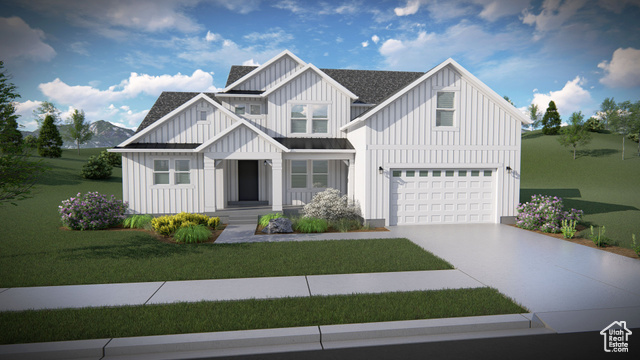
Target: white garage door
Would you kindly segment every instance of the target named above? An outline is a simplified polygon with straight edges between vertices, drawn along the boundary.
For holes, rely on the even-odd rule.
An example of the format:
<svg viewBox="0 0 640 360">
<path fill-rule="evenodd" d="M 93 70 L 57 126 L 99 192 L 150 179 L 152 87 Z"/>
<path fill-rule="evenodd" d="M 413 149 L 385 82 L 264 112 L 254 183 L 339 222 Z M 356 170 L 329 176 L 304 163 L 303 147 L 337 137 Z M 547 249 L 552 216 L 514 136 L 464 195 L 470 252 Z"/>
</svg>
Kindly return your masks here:
<svg viewBox="0 0 640 360">
<path fill-rule="evenodd" d="M 495 170 L 488 169 L 446 170 L 398 169 L 392 171 L 391 183 L 390 220 L 390 225 L 454 223 L 490 223 L 495 221 L 496 192 L 495 188 L 496 176 Z"/>
</svg>

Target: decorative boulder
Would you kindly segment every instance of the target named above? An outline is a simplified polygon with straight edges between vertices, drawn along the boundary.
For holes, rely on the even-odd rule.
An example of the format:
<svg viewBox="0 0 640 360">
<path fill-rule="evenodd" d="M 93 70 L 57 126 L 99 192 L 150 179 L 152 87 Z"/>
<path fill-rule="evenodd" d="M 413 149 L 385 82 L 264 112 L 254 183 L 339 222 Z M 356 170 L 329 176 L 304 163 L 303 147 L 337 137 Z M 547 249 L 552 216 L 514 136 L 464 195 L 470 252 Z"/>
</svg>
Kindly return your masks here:
<svg viewBox="0 0 640 360">
<path fill-rule="evenodd" d="M 291 219 L 286 218 L 278 218 L 270 220 L 268 226 L 261 231 L 268 234 L 281 233 L 291 233 L 293 232 Z"/>
</svg>

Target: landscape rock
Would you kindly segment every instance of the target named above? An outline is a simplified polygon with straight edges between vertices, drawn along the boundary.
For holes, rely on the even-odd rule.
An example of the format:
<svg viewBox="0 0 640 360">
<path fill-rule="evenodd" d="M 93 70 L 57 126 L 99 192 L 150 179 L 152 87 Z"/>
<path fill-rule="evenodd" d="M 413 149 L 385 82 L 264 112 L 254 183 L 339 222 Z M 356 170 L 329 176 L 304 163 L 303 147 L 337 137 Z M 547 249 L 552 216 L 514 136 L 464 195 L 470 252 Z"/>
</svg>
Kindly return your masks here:
<svg viewBox="0 0 640 360">
<path fill-rule="evenodd" d="M 293 232 L 291 219 L 286 218 L 278 218 L 270 220 L 268 225 L 261 231 L 264 233 L 270 234 L 279 233 L 291 233 Z"/>
</svg>

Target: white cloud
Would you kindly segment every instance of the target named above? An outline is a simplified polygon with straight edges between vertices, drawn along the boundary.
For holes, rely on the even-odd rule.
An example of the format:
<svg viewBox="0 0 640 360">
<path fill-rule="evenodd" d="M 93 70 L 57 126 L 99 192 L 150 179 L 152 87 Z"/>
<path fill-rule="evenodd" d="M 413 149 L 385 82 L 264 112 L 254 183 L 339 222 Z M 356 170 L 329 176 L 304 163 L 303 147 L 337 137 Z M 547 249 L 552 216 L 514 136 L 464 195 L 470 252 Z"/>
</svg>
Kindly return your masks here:
<svg viewBox="0 0 640 360">
<path fill-rule="evenodd" d="M 282 0 L 272 6 L 279 9 L 291 11 L 293 13 L 301 13 L 306 11 L 306 7 L 299 5 L 297 1 L 293 0 Z"/>
<path fill-rule="evenodd" d="M 519 14 L 529 6 L 531 0 L 472 0 L 473 3 L 482 7 L 481 11 L 478 15 L 479 17 L 492 22 L 506 16 Z"/>
<path fill-rule="evenodd" d="M 616 88 L 618 87 L 627 88 L 640 86 L 640 50 L 632 48 L 619 48 L 613 52 L 611 61 L 603 61 L 597 66 L 605 71 L 605 76 L 599 80 L 601 83 L 609 87 Z"/>
<path fill-rule="evenodd" d="M 207 42 L 218 41 L 223 38 L 221 36 L 221 35 L 214 33 L 209 32 L 211 31 L 207 31 L 207 33 L 205 39 Z"/>
<path fill-rule="evenodd" d="M 574 112 L 583 110 L 583 107 L 589 104 L 592 100 L 589 91 L 583 88 L 586 81 L 578 75 L 575 79 L 568 81 L 561 90 L 555 91 L 551 91 L 547 94 L 535 93 L 533 99 L 532 103 L 537 105 L 542 113 L 544 113 L 548 106 L 549 102 L 553 100 L 555 103 L 561 116 L 567 117 Z"/>
<path fill-rule="evenodd" d="M 89 52 L 86 48 L 89 44 L 88 42 L 84 41 L 80 41 L 69 44 L 69 48 L 74 52 L 81 55 L 85 56 L 89 56 Z"/>
<path fill-rule="evenodd" d="M 261 65 L 253 60 L 255 59 L 252 59 L 245 61 L 241 64 L 244 66 L 259 66 Z"/>
<path fill-rule="evenodd" d="M 368 47 L 369 43 L 368 41 L 365 41 L 361 43 L 362 47 L 364 48 Z"/>
<path fill-rule="evenodd" d="M 0 17 L 0 47 L 0 53 L 4 60 L 23 59 L 41 61 L 50 61 L 56 54 L 55 50 L 49 45 L 44 43 L 45 33 L 41 30 L 32 28 L 20 18 L 15 16 L 7 18 Z"/>
<path fill-rule="evenodd" d="M 341 43 L 345 40 L 343 38 L 339 37 L 336 38 L 336 43 Z"/>
<path fill-rule="evenodd" d="M 492 55 L 505 49 L 517 50 L 522 44 L 516 32 L 492 34 L 487 32 L 479 25 L 463 21 L 449 28 L 443 34 L 429 33 L 421 31 L 415 39 L 389 39 L 384 41 L 379 51 L 389 66 L 394 69 L 416 70 L 416 64 L 425 64 L 432 65 L 449 57 L 455 58 L 459 62 L 463 58 L 468 61 L 475 62 L 483 61 Z"/>
<path fill-rule="evenodd" d="M 408 0 L 406 6 L 404 7 L 398 7 L 394 9 L 395 14 L 398 16 L 406 16 L 416 14 L 420 7 L 420 1 L 418 0 Z"/>
<path fill-rule="evenodd" d="M 38 127 L 37 123 L 33 117 L 33 110 L 35 110 L 41 105 L 42 101 L 32 100 L 28 100 L 23 102 L 17 102 L 14 104 L 16 109 L 16 113 L 19 117 L 18 119 L 18 123 L 24 125 L 26 130 L 34 130 Z"/>
<path fill-rule="evenodd" d="M 528 9 L 523 10 L 523 14 L 522 23 L 529 25 L 535 25 L 535 28 L 538 33 L 534 36 L 534 40 L 539 40 L 546 32 L 560 29 L 569 19 L 575 15 L 577 11 L 585 5 L 586 0 L 545 0 L 542 5 L 542 9 L 537 16 Z"/>
<path fill-rule="evenodd" d="M 371 39 L 376 45 L 380 40 L 380 39 L 377 35 L 373 35 L 371 38 Z"/>
<path fill-rule="evenodd" d="M 243 38 L 249 41 L 253 42 L 268 43 L 274 45 L 293 40 L 293 35 L 289 34 L 284 31 L 280 29 L 274 29 L 275 31 L 265 33 L 261 33 L 255 32 L 245 35 Z"/>
</svg>

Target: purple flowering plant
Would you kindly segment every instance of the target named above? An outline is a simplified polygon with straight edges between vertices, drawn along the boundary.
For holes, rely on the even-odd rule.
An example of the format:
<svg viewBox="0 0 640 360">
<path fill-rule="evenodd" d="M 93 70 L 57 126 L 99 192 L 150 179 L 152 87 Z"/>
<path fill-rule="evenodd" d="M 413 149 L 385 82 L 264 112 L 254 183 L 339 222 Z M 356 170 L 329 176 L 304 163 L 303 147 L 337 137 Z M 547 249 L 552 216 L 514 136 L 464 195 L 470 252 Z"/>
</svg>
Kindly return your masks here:
<svg viewBox="0 0 640 360">
<path fill-rule="evenodd" d="M 530 202 L 518 204 L 518 214 L 516 217 L 516 226 L 522 228 L 532 230 L 540 230 L 544 232 L 555 233 L 561 232 L 563 220 L 579 222 L 584 214 L 582 210 L 571 209 L 570 211 L 563 211 L 564 205 L 561 198 L 542 195 L 533 195 Z"/>
<path fill-rule="evenodd" d="M 125 218 L 125 212 L 128 207 L 128 203 L 121 200 L 117 200 L 113 194 L 109 199 L 106 195 L 95 192 L 89 192 L 85 194 L 79 193 L 74 197 L 64 200 L 59 208 L 62 223 L 64 226 L 74 230 L 94 230 L 103 229 L 116 226 L 122 223 Z"/>
</svg>

